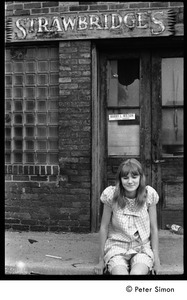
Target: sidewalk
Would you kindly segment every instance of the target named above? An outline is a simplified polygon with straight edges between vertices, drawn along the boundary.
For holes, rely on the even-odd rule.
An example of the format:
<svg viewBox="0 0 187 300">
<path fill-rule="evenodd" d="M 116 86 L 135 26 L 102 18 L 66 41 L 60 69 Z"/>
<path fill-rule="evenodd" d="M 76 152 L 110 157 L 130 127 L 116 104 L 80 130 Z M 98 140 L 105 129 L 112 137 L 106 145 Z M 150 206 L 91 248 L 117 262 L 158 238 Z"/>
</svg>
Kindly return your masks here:
<svg viewBox="0 0 187 300">
<path fill-rule="evenodd" d="M 5 231 L 5 274 L 30 274 L 59 275 L 94 275 L 93 269 L 98 259 L 98 233 L 81 234 L 71 233 L 32 232 L 25 232 Z M 161 268 L 160 274 L 163 275 L 183 274 L 183 237 L 162 229 L 159 233 Z"/>
</svg>

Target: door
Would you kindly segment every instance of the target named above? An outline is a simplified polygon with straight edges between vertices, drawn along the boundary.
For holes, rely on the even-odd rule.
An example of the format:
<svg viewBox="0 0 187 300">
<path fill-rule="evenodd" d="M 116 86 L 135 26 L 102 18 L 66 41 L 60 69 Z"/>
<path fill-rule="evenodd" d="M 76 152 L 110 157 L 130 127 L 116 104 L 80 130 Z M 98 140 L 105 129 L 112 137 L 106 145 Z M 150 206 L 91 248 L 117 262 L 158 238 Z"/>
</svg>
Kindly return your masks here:
<svg viewBox="0 0 187 300">
<path fill-rule="evenodd" d="M 148 183 L 151 184 L 151 129 L 150 125 L 151 119 L 151 105 L 150 100 L 151 86 L 149 77 L 151 72 L 150 63 L 150 57 L 149 53 L 143 52 L 134 52 L 130 51 L 122 54 L 117 57 L 108 57 L 106 62 L 107 76 L 107 89 L 106 93 L 107 97 L 106 101 L 107 145 L 107 185 L 114 184 L 115 176 L 119 164 L 125 159 L 132 157 L 139 159 L 144 166 Z"/>
<path fill-rule="evenodd" d="M 159 210 L 159 224 L 162 229 L 165 229 L 166 224 L 173 224 L 183 225 L 183 105 L 184 101 L 183 96 L 183 59 L 181 51 L 161 51 L 153 54 L 152 59 L 152 143 L 152 183 L 160 195 Z"/>
<path fill-rule="evenodd" d="M 102 132 L 100 132 L 102 145 L 105 149 L 102 156 L 99 160 L 105 163 L 102 167 L 105 174 L 103 178 L 103 186 L 114 185 L 116 172 L 120 163 L 125 160 L 131 157 L 137 158 L 142 164 L 146 173 L 147 183 L 156 189 L 160 197 L 158 208 L 158 223 L 160 228 L 164 229 L 166 224 L 174 223 L 182 225 L 183 221 L 183 197 L 182 192 L 183 172 L 182 168 L 183 164 L 183 62 L 180 51 L 173 53 L 165 51 L 158 53 L 150 51 L 128 51 L 121 53 L 104 54 L 100 55 L 100 108 L 102 112 L 103 120 Z"/>
</svg>

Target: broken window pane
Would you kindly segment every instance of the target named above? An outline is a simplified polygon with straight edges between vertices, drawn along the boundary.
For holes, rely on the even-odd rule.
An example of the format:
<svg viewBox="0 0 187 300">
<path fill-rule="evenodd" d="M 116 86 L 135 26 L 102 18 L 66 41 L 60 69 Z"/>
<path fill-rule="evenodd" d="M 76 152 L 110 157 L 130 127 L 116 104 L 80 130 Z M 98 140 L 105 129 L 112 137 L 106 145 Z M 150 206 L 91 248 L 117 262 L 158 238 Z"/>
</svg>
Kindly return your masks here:
<svg viewBox="0 0 187 300">
<path fill-rule="evenodd" d="M 139 106 L 139 59 L 121 59 L 119 60 L 113 60 L 109 61 L 109 89 L 108 102 L 108 106 Z"/>
</svg>

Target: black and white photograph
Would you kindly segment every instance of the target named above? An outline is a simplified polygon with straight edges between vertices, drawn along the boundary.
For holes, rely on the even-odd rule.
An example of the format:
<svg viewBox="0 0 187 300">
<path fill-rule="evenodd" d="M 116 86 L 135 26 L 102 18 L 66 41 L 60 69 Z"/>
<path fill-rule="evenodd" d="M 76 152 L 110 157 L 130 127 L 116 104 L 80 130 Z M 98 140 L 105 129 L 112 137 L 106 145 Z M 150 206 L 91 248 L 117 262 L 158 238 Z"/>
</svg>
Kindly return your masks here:
<svg viewBox="0 0 187 300">
<path fill-rule="evenodd" d="M 58 280 L 64 282 L 75 280 L 77 284 L 84 280 L 93 282 L 102 281 L 102 285 L 124 283 L 119 289 L 124 296 L 144 296 L 178 297 L 177 281 L 184 281 L 184 197 L 183 193 L 184 119 L 184 2 L 139 1 L 117 2 L 106 2 L 5 1 L 4 5 L 5 25 L 4 61 L 5 65 L 5 116 L 4 121 L 5 203 L 4 281 L 46 281 Z"/>
</svg>

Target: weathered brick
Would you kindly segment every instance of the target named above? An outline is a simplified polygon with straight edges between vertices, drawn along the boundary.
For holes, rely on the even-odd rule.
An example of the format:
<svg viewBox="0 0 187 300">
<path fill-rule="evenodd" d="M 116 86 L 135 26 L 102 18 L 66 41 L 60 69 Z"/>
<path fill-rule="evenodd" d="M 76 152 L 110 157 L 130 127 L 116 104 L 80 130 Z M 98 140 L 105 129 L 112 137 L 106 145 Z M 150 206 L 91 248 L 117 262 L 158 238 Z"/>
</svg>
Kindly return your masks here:
<svg viewBox="0 0 187 300">
<path fill-rule="evenodd" d="M 37 175 L 39 176 L 31 176 L 31 180 L 34 181 L 47 181 L 48 177 L 46 176 L 41 176 Z"/>
<path fill-rule="evenodd" d="M 67 47 L 70 48 L 71 46 L 71 42 L 69 41 L 62 41 L 64 42 L 60 42 L 59 45 L 59 53 L 63 53 L 63 50 L 64 52 Z"/>
<path fill-rule="evenodd" d="M 9 164 L 7 170 L 8 174 L 12 174 L 12 166 L 10 165 Z"/>
<path fill-rule="evenodd" d="M 34 220 L 26 220 L 28 219 L 24 220 L 25 219 L 21 220 L 21 224 L 28 225 L 37 225 L 38 223 L 38 221 Z"/>
<path fill-rule="evenodd" d="M 68 9 L 71 11 L 87 11 L 88 9 L 88 5 L 83 5 L 85 6 L 72 6 Z"/>
<path fill-rule="evenodd" d="M 24 8 L 27 9 L 37 8 L 41 8 L 41 2 L 33 2 L 31 3 L 24 3 Z"/>
<path fill-rule="evenodd" d="M 59 223 L 60 226 L 78 226 L 79 225 L 79 221 L 77 220 L 60 220 Z"/>
<path fill-rule="evenodd" d="M 69 90 L 60 90 L 59 93 L 61 95 L 71 95 L 71 91 Z"/>
<path fill-rule="evenodd" d="M 65 71 L 71 71 L 71 66 L 63 66 L 63 65 L 59 67 L 60 70 Z"/>
<path fill-rule="evenodd" d="M 12 219 L 5 219 L 5 223 L 12 224 L 17 224 L 15 223 L 19 224 L 20 222 L 20 220 L 19 219 L 15 219 L 11 218 Z"/>
<path fill-rule="evenodd" d="M 49 8 L 42 8 L 44 9 L 40 8 L 42 9 L 31 9 L 31 13 L 34 14 L 39 14 L 44 13 L 45 14 L 49 13 Z"/>
<path fill-rule="evenodd" d="M 5 212 L 19 212 L 20 211 L 20 207 L 14 206 L 10 206 L 6 205 L 5 210 Z"/>
<path fill-rule="evenodd" d="M 79 83 L 78 87 L 79 85 L 79 89 L 85 90 L 83 89 L 87 90 L 90 89 L 90 83 L 81 83 L 83 82 Z"/>
<path fill-rule="evenodd" d="M 154 8 L 163 7 L 168 7 L 169 6 L 169 2 L 150 2 L 150 7 L 152 8 L 156 7 Z"/>
<path fill-rule="evenodd" d="M 78 89 L 78 84 L 74 84 L 71 83 L 67 84 L 61 84 L 59 85 L 60 89 L 64 89 L 62 90 L 67 89 Z"/>
<path fill-rule="evenodd" d="M 5 181 L 11 181 L 12 179 L 12 175 L 6 174 L 5 177 Z"/>
<path fill-rule="evenodd" d="M 58 175 L 58 166 L 53 166 L 53 175 Z"/>
<path fill-rule="evenodd" d="M 92 61 L 88 58 L 89 59 L 80 59 L 79 58 L 78 63 L 82 65 L 85 64 L 90 64 L 91 62 Z"/>
<path fill-rule="evenodd" d="M 60 8 L 61 7 L 51 7 L 49 8 L 51 13 L 65 11 L 63 12 L 68 11 L 68 8 L 64 8 L 62 11 Z"/>
<path fill-rule="evenodd" d="M 47 226 L 35 225 L 30 225 L 30 230 L 33 231 L 48 231 L 48 227 Z"/>
<path fill-rule="evenodd" d="M 24 175 L 26 176 L 22 175 L 14 175 L 13 178 L 14 181 L 29 181 L 29 176 Z"/>
<path fill-rule="evenodd" d="M 22 10 L 23 8 L 23 4 L 19 3 L 21 4 L 11 4 L 6 6 L 6 10 Z"/>
<path fill-rule="evenodd" d="M 57 176 L 53 175 L 50 175 L 49 177 L 49 181 L 52 182 L 53 181 L 57 181 L 58 180 Z"/>
<path fill-rule="evenodd" d="M 80 215 L 80 219 L 84 221 L 89 221 L 90 219 L 90 215 Z"/>
<path fill-rule="evenodd" d="M 23 174 L 23 166 L 21 165 L 19 165 L 18 170 L 18 174 Z"/>
<path fill-rule="evenodd" d="M 46 174 L 45 170 L 45 166 L 41 166 L 41 175 L 45 175 Z"/>
<path fill-rule="evenodd" d="M 35 174 L 38 175 L 40 174 L 40 170 L 39 166 L 35 166 Z"/>
<path fill-rule="evenodd" d="M 77 77 L 81 76 L 81 71 L 72 71 L 74 72 L 70 72 L 70 76 L 73 77 Z"/>
<path fill-rule="evenodd" d="M 89 228 L 90 224 L 90 221 L 82 220 L 79 221 L 81 227 L 85 227 Z"/>
<path fill-rule="evenodd" d="M 30 193 L 26 192 L 28 193 L 24 193 L 21 195 L 21 199 L 28 200 L 38 199 L 38 195 L 36 194 Z"/>
<path fill-rule="evenodd" d="M 90 181 L 90 178 L 87 176 L 82 176 L 78 175 L 80 176 L 70 176 L 70 181 L 83 182 L 81 181 L 85 182 Z"/>
<path fill-rule="evenodd" d="M 63 52 L 61 53 L 66 54 L 70 54 L 74 53 L 78 51 L 78 48 L 75 46 L 77 45 L 73 46 L 72 46 L 68 48 L 63 48 Z M 60 54 L 60 57 L 62 57 L 62 54 Z M 70 57 L 71 59 L 71 56 Z"/>
<path fill-rule="evenodd" d="M 10 224 L 6 224 L 5 222 L 5 230 L 11 229 L 11 225 Z"/>
<path fill-rule="evenodd" d="M 125 4 L 109 4 L 108 8 L 109 6 L 109 10 L 121 9 L 125 9 L 128 8 L 128 3 L 123 3 Z"/>
<path fill-rule="evenodd" d="M 29 173 L 29 171 L 28 166 L 24 166 L 24 175 L 28 175 Z"/>
<path fill-rule="evenodd" d="M 12 224 L 11 227 L 12 229 L 20 231 L 29 231 L 29 225 L 16 224 Z"/>
<path fill-rule="evenodd" d="M 72 79 L 69 77 L 70 78 L 66 77 L 62 77 L 64 78 L 59 78 L 59 83 L 67 83 L 72 82 Z"/>
<path fill-rule="evenodd" d="M 131 3 L 129 4 L 129 8 L 148 8 L 149 6 L 149 2 L 138 2 L 140 3 L 136 2 L 135 3 Z"/>
<path fill-rule="evenodd" d="M 30 166 L 29 169 L 29 173 L 30 175 L 34 175 L 34 166 Z"/>
<path fill-rule="evenodd" d="M 46 1 L 48 2 L 44 2 L 42 3 L 42 7 L 49 7 L 58 6 L 58 3 L 60 2 L 52 2 Z"/>
<path fill-rule="evenodd" d="M 19 16 L 24 15 L 30 15 L 30 10 L 16 10 L 14 13 L 14 15 L 21 15 Z"/>
<path fill-rule="evenodd" d="M 90 232 L 90 228 L 85 227 L 81 226 L 81 227 L 70 226 L 70 231 L 77 233 L 89 233 Z"/>
<path fill-rule="evenodd" d="M 13 14 L 13 10 L 8 10 L 10 11 L 6 11 L 6 17 L 14 15 Z"/>
<path fill-rule="evenodd" d="M 90 64 L 80 65 L 81 64 L 77 65 L 72 65 L 72 71 L 79 70 L 79 71 L 90 70 Z"/>
<path fill-rule="evenodd" d="M 72 55 L 67 53 L 63 53 L 62 55 L 61 53 L 59 58 L 62 59 L 71 59 Z"/>
<path fill-rule="evenodd" d="M 13 4 L 8 5 L 7 3 L 6 8 L 6 12 L 10 10 L 14 10 L 14 4 Z M 21 4 L 21 8 L 24 8 L 22 6 Z"/>
<path fill-rule="evenodd" d="M 78 60 L 76 59 L 66 59 L 60 58 L 60 64 L 65 66 L 67 65 L 69 65 L 67 66 L 72 65 L 70 66 L 78 64 Z"/>
<path fill-rule="evenodd" d="M 184 6 L 184 2 L 175 2 L 171 1 L 173 2 L 169 2 L 169 5 L 173 7 L 175 6 L 176 7 L 181 6 L 179 7 L 183 6 L 182 7 Z"/>
<path fill-rule="evenodd" d="M 105 10 L 109 9 L 108 8 L 108 5 L 90 5 L 89 9 L 92 10 L 100 11 Z"/>
<path fill-rule="evenodd" d="M 70 231 L 68 226 L 62 226 L 64 227 L 60 226 L 49 226 L 49 231 L 54 232 L 66 232 Z"/>
<path fill-rule="evenodd" d="M 51 175 L 51 166 L 47 166 L 47 174 L 50 175 Z"/>
</svg>

